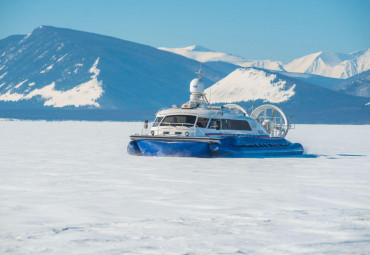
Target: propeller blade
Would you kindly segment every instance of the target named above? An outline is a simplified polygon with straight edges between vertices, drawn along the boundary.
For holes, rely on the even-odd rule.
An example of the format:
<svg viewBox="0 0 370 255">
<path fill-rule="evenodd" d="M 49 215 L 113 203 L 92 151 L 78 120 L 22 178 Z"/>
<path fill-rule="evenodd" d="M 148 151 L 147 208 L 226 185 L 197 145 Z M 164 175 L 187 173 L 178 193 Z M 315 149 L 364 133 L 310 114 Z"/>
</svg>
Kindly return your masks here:
<svg viewBox="0 0 370 255">
<path fill-rule="evenodd" d="M 274 118 L 275 116 L 276 110 L 274 109 L 272 109 L 272 113 L 271 117 Z"/>
</svg>

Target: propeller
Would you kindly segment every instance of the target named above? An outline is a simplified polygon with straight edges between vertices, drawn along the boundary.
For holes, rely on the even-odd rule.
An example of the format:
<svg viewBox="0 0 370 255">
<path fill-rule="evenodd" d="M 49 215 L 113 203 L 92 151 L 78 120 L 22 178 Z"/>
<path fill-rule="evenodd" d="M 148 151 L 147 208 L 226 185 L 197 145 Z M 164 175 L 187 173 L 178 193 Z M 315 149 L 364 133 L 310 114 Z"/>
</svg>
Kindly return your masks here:
<svg viewBox="0 0 370 255">
<path fill-rule="evenodd" d="M 271 137 L 285 137 L 287 133 L 289 128 L 288 121 L 285 115 L 281 109 L 273 105 L 263 105 L 259 107 L 258 107 L 252 112 L 251 117 L 253 118 L 262 124 Z"/>
</svg>

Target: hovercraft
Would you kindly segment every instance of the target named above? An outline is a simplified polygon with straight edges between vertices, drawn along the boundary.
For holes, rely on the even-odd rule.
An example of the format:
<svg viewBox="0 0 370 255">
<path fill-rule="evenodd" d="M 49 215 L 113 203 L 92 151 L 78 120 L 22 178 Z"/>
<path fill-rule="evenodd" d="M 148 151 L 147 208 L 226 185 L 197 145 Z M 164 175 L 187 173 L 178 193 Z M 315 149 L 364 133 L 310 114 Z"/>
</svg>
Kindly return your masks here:
<svg viewBox="0 0 370 255">
<path fill-rule="evenodd" d="M 161 110 L 156 113 L 156 118 L 150 127 L 146 120 L 142 134 L 131 135 L 127 150 L 129 154 L 145 156 L 171 156 L 194 157 L 267 157 L 287 156 L 302 155 L 304 150 L 301 144 L 288 142 L 285 137 L 292 126 L 281 109 L 273 105 L 268 104 L 259 106 L 249 115 L 245 109 L 235 104 L 228 104 L 216 107 L 210 105 L 204 92 L 204 84 L 201 78 L 202 74 L 200 70 L 197 78 L 192 80 L 190 84 L 190 100 L 181 106 L 174 105 L 170 108 Z"/>
</svg>

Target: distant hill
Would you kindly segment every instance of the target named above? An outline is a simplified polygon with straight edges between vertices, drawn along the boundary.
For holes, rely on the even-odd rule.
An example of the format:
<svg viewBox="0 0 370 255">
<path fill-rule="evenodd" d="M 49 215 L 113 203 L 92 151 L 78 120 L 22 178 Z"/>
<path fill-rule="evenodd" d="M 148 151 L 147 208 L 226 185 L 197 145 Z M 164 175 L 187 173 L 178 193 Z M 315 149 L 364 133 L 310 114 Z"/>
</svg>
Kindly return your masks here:
<svg viewBox="0 0 370 255">
<path fill-rule="evenodd" d="M 345 54 L 341 53 L 321 52 L 316 53 L 312 54 L 296 59 L 289 63 L 283 66 L 287 72 L 309 73 L 328 77 L 339 78 L 347 78 L 360 73 L 366 71 L 370 69 L 370 49 L 360 51 L 353 53 Z"/>
<path fill-rule="evenodd" d="M 0 108 L 7 109 L 28 109 L 32 108 L 47 110 L 58 108 L 104 110 L 124 110 L 153 111 L 173 103 L 180 103 L 188 99 L 189 82 L 196 76 L 195 72 L 199 69 L 200 63 L 184 57 L 148 46 L 111 37 L 68 29 L 42 26 L 25 36 L 9 37 L 0 41 Z M 209 86 L 226 75 L 207 66 L 203 66 L 205 84 Z"/>
<path fill-rule="evenodd" d="M 242 57 L 231 54 L 220 52 L 216 52 L 212 50 L 206 48 L 202 46 L 195 45 L 182 48 L 173 48 L 159 47 L 159 49 L 166 51 L 175 53 L 186 57 L 192 59 L 196 60 L 203 63 L 221 61 L 219 62 L 224 62 L 236 65 L 243 67 L 255 67 L 276 70 L 284 71 L 282 64 L 283 63 L 279 61 L 263 60 L 248 60 Z"/>
<path fill-rule="evenodd" d="M 347 94 L 364 97 L 370 97 L 370 70 L 364 72 L 349 78 L 337 84 L 334 88 L 334 90 L 335 90 L 346 93 Z"/>
<path fill-rule="evenodd" d="M 313 74 L 327 77 L 343 79 L 353 76 L 370 69 L 370 49 L 347 54 L 343 53 L 319 52 L 311 54 L 295 59 L 289 63 L 284 64 L 280 61 L 262 60 L 248 60 L 242 57 L 231 54 L 219 52 L 216 52 L 201 46 L 188 46 L 190 47 L 178 48 L 172 48 L 160 47 L 159 49 L 175 53 L 201 62 L 220 61 L 229 63 L 243 67 L 254 67 L 266 69 L 296 73 L 300 73 Z"/>
<path fill-rule="evenodd" d="M 281 107 L 288 116 L 294 117 L 297 123 L 332 123 L 343 124 L 347 123 L 358 124 L 370 124 L 370 107 L 365 105 L 369 100 L 364 98 L 347 95 L 305 82 L 291 77 L 261 69 L 251 68 L 239 68 L 212 86 L 206 89 L 207 94 L 213 104 L 236 103 L 242 105 L 248 110 L 254 102 L 256 106 L 267 103 L 271 103 Z"/>
</svg>

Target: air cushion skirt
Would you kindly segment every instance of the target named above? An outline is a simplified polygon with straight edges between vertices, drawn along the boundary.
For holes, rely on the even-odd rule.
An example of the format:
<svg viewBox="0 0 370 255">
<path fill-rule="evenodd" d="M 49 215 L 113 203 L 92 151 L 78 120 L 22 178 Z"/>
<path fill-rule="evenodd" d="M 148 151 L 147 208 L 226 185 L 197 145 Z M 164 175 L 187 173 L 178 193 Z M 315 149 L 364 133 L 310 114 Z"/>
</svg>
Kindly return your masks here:
<svg viewBox="0 0 370 255">
<path fill-rule="evenodd" d="M 178 142 L 162 141 L 144 140 L 140 140 L 136 142 L 138 147 L 140 151 L 142 156 L 167 156 L 190 157 L 209 157 L 213 155 L 207 143 L 201 142 Z"/>
<path fill-rule="evenodd" d="M 183 141 L 172 141 L 168 139 L 162 141 L 160 140 L 142 139 L 130 142 L 127 148 L 128 153 L 133 155 L 152 156 L 167 156 L 190 157 L 262 157 L 285 156 L 303 155 L 304 150 L 301 144 L 297 143 L 293 144 L 283 138 L 273 138 L 265 137 L 261 138 L 257 137 L 225 137 L 227 138 L 222 138 L 217 141 L 207 142 Z"/>
</svg>

